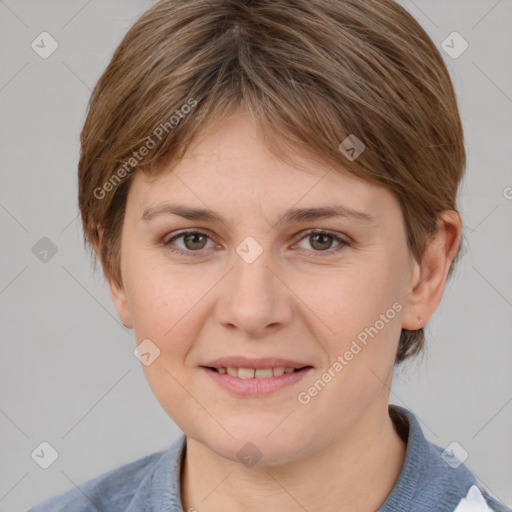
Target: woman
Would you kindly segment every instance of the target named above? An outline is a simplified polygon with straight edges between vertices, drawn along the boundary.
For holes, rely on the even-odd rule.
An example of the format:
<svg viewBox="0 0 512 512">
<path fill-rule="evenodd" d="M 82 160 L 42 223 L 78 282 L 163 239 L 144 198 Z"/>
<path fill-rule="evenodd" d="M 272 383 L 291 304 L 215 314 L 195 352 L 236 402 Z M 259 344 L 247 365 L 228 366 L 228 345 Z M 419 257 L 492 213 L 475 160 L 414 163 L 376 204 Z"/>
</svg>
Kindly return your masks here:
<svg viewBox="0 0 512 512">
<path fill-rule="evenodd" d="M 404 9 L 391 0 L 252 0 L 161 0 L 145 13 L 128 32 L 95 88 L 81 138 L 79 200 L 85 239 L 101 262 L 117 312 L 126 327 L 133 329 L 145 375 L 159 403 L 185 434 L 166 451 L 150 455 L 113 470 L 30 509 L 34 512 L 49 510 L 168 511 L 258 511 L 262 510 L 362 512 L 508 510 L 488 493 L 455 455 L 427 442 L 416 417 L 407 409 L 387 404 L 394 367 L 422 351 L 425 326 L 437 308 L 460 249 L 462 222 L 457 210 L 457 192 L 465 167 L 463 133 L 453 86 L 441 55 L 423 29 Z"/>
</svg>

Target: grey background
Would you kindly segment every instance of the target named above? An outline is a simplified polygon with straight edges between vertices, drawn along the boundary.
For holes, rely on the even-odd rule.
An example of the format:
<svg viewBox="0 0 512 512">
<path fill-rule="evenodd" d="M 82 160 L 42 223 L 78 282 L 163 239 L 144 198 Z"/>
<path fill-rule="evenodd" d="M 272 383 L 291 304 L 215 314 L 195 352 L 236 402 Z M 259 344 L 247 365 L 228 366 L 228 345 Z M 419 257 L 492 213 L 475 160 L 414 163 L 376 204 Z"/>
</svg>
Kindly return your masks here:
<svg viewBox="0 0 512 512">
<path fill-rule="evenodd" d="M 0 0 L 0 146 L 1 152 L 0 223 L 2 239 L 0 258 L 0 309 L 1 313 L 0 402 L 0 512 L 23 511 L 33 504 L 141 456 L 167 448 L 180 432 L 156 401 L 133 354 L 134 336 L 119 322 L 101 273 L 95 274 L 82 244 L 78 217 L 76 171 L 80 133 L 90 92 L 127 29 L 151 3 L 147 0 L 102 1 Z M 428 439 L 443 447 L 456 440 L 469 454 L 466 464 L 487 487 L 503 501 L 512 506 L 512 299 L 511 234 L 512 188 L 512 69 L 510 55 L 512 48 L 512 2 L 508 0 L 418 0 L 401 2 L 416 17 L 438 46 L 455 30 L 469 42 L 469 49 L 456 60 L 443 53 L 453 76 L 464 125 L 469 160 L 460 205 L 468 245 L 455 277 L 448 284 L 442 304 L 427 329 L 429 342 L 425 357 L 397 371 L 390 400 L 417 413 Z M 42 441 L 47 441 L 58 451 L 58 459 L 46 470 L 35 463 L 30 455 Z M 43 31 L 49 32 L 60 46 L 48 59 L 42 59 L 31 47 L 31 42 Z M 42 237 L 48 237 L 58 250 L 44 263 L 31 250 Z"/>
</svg>

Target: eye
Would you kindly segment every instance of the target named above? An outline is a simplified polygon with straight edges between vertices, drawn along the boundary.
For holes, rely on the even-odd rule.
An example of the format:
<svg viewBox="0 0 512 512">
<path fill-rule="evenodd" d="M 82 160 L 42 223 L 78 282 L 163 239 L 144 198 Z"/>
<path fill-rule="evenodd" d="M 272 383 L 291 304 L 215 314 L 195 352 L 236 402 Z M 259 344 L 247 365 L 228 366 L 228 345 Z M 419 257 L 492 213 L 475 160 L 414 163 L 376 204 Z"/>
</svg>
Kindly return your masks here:
<svg viewBox="0 0 512 512">
<path fill-rule="evenodd" d="M 179 255 L 190 256 L 197 256 L 201 255 L 201 249 L 212 248 L 207 246 L 207 242 L 210 238 L 208 234 L 204 232 L 195 230 L 191 230 L 178 233 L 162 243 L 170 251 Z M 318 229 L 307 231 L 302 238 L 300 243 L 305 240 L 309 240 L 309 244 L 314 250 L 305 249 L 316 257 L 328 256 L 338 252 L 346 246 L 351 246 L 349 241 L 328 231 Z M 183 247 L 176 247 L 175 241 L 182 239 Z M 332 250 L 333 241 L 338 242 Z"/>
<path fill-rule="evenodd" d="M 205 248 L 206 242 L 210 237 L 206 233 L 199 231 L 186 231 L 177 234 L 163 243 L 169 250 L 178 254 L 195 256 L 194 252 L 200 252 L 200 250 Z M 174 242 L 183 238 L 184 248 L 174 247 Z"/>
<path fill-rule="evenodd" d="M 309 230 L 301 240 L 301 241 L 308 240 L 309 245 L 314 249 L 313 253 L 315 257 L 318 256 L 324 256 L 317 253 L 326 253 L 326 255 L 331 255 L 350 245 L 350 242 L 339 236 L 324 230 Z M 331 251 L 333 240 L 339 243 Z"/>
</svg>

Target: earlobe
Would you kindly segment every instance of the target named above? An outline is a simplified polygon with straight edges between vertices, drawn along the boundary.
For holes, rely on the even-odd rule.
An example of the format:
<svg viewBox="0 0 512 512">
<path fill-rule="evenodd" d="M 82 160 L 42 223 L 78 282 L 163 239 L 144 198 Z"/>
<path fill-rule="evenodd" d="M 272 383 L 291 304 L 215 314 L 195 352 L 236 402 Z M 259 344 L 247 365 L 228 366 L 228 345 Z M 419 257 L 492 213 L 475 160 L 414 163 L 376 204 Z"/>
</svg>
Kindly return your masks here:
<svg viewBox="0 0 512 512">
<path fill-rule="evenodd" d="M 451 263 L 458 250 L 462 228 L 459 214 L 452 210 L 445 210 L 438 215 L 437 231 L 428 242 L 425 253 L 420 264 L 415 262 L 411 289 L 406 298 L 404 312 L 402 319 L 402 328 L 409 330 L 419 330 L 429 320 L 437 308 L 441 300 Z"/>
<path fill-rule="evenodd" d="M 133 324 L 129 310 L 126 297 L 126 293 L 123 286 L 120 287 L 114 283 L 109 283 L 110 294 L 115 307 L 119 317 L 124 326 L 130 329 L 133 329 Z"/>
</svg>

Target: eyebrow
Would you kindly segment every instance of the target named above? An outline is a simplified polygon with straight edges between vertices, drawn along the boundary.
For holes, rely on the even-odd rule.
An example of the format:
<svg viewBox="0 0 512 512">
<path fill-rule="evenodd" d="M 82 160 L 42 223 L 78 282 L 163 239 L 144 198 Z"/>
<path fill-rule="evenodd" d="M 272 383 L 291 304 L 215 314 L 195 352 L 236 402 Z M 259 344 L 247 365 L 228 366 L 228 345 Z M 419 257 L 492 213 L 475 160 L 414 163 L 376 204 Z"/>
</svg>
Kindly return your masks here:
<svg viewBox="0 0 512 512">
<path fill-rule="evenodd" d="M 346 218 L 367 223 L 373 223 L 376 219 L 368 213 L 356 210 L 340 205 L 332 205 L 334 206 L 291 209 L 285 212 L 277 220 L 275 224 L 277 226 L 287 223 L 296 223 L 304 221 L 312 221 L 330 218 Z M 148 222 L 159 216 L 168 215 L 176 215 L 192 221 L 202 221 L 219 222 L 227 225 L 226 220 L 219 214 L 209 209 L 203 208 L 197 208 L 178 204 L 165 203 L 155 206 L 146 208 L 141 216 L 140 220 Z"/>
</svg>

